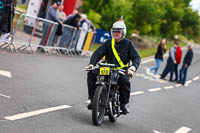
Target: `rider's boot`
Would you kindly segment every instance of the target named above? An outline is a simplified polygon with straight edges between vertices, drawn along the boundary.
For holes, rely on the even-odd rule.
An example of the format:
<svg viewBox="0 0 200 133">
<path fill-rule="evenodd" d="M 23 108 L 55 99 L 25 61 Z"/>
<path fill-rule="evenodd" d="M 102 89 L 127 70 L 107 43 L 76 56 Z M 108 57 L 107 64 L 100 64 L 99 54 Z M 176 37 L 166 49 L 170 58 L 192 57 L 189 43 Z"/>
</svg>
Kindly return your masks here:
<svg viewBox="0 0 200 133">
<path fill-rule="evenodd" d="M 125 115 L 129 113 L 130 109 L 129 111 L 129 105 L 127 104 L 122 104 L 120 107 L 120 108 L 122 112 L 122 114 L 126 114 Z"/>
</svg>

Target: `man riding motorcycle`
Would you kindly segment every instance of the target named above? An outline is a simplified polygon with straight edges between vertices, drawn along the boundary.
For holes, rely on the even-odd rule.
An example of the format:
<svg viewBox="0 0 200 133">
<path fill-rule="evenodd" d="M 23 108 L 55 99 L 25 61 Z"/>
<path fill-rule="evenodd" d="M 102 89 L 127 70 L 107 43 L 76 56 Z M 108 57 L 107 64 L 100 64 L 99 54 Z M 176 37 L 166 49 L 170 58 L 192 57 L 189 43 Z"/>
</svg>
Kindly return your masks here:
<svg viewBox="0 0 200 133">
<path fill-rule="evenodd" d="M 93 70 L 95 65 L 105 56 L 105 62 L 111 64 L 115 64 L 117 67 L 117 69 L 126 69 L 128 73 L 129 74 L 127 75 L 120 75 L 118 81 L 120 96 L 120 108 L 123 114 L 125 114 L 129 113 L 129 107 L 128 105 L 130 96 L 130 92 L 131 88 L 130 87 L 130 83 L 129 79 L 128 75 L 131 75 L 132 76 L 136 71 L 141 61 L 141 58 L 137 50 L 134 46 L 131 41 L 125 38 L 126 32 L 126 26 L 123 21 L 118 21 L 113 24 L 113 25 L 111 29 L 112 39 L 108 40 L 101 46 L 95 51 L 90 60 L 90 62 L 86 69 L 91 70 Z M 88 109 L 91 110 L 92 108 L 92 102 L 93 96 L 95 92 L 96 86 L 96 78 L 98 74 L 98 72 L 93 71 L 89 71 L 88 74 L 87 81 L 89 98 L 91 101 L 88 106 Z"/>
</svg>

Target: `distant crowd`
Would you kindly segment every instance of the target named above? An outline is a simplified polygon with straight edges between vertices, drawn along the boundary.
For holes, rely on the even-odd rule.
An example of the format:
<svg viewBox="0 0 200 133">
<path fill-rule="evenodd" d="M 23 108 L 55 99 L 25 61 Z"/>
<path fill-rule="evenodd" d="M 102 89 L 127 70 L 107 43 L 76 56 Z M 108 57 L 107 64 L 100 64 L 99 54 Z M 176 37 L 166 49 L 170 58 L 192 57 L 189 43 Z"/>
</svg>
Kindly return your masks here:
<svg viewBox="0 0 200 133">
<path fill-rule="evenodd" d="M 66 15 L 64 11 L 63 12 L 64 7 L 61 3 L 60 1 L 55 1 L 52 6 L 50 6 L 46 14 L 46 19 L 51 21 L 56 22 L 59 24 L 54 38 L 53 39 L 53 46 L 64 47 L 68 47 L 70 42 L 70 39 L 72 35 L 72 28 L 69 27 L 67 30 L 67 28 L 63 28 L 64 25 L 66 25 L 79 29 L 87 31 L 91 31 L 95 32 L 96 30 L 96 29 L 93 23 L 88 19 L 86 15 L 81 13 L 77 10 L 75 8 L 72 13 L 67 16 Z M 44 45 L 46 39 L 48 35 L 48 33 L 50 26 L 48 23 L 44 23 L 43 26 L 43 35 L 40 45 Z M 58 43 L 59 38 L 60 36 L 60 40 Z"/>
<path fill-rule="evenodd" d="M 185 85 L 187 77 L 187 72 L 189 67 L 190 67 L 193 57 L 193 51 L 191 45 L 192 44 L 187 44 L 187 51 L 183 59 L 182 58 L 182 50 L 179 44 L 178 37 L 179 36 L 175 36 L 175 38 L 174 45 L 170 48 L 169 53 L 169 57 L 168 57 L 166 65 L 160 76 L 158 75 L 158 71 L 163 61 L 163 56 L 166 52 L 166 40 L 164 37 L 160 42 L 160 43 L 157 48 L 157 51 L 155 55 L 155 63 L 156 65 L 147 70 L 147 74 L 152 74 L 156 77 L 159 77 L 159 78 L 165 80 L 166 76 L 170 73 L 169 81 L 171 82 L 175 82 L 180 84 Z M 180 69 L 179 71 L 178 69 L 182 59 L 182 65 Z"/>
</svg>

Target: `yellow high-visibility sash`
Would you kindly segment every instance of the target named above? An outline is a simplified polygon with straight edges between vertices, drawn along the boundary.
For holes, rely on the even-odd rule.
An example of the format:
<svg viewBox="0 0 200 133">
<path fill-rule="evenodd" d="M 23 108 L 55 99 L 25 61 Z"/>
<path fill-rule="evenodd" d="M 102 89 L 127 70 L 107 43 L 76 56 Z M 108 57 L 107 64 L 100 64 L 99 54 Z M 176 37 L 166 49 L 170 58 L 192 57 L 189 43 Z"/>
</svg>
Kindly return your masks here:
<svg viewBox="0 0 200 133">
<path fill-rule="evenodd" d="M 116 59 L 118 62 L 120 66 L 120 67 L 115 68 L 117 69 L 121 69 L 129 66 L 127 65 L 129 64 L 126 65 L 125 66 L 118 54 L 115 48 L 115 41 L 113 37 L 112 39 L 112 50 Z"/>
</svg>

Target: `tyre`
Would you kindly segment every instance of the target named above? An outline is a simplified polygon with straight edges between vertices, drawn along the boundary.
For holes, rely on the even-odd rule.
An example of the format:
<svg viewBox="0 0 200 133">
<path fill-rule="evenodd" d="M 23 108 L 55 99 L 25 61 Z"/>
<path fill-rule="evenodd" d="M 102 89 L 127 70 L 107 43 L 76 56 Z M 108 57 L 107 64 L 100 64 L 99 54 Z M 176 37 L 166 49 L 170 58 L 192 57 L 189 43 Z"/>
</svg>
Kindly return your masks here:
<svg viewBox="0 0 200 133">
<path fill-rule="evenodd" d="M 114 123 L 118 120 L 117 119 L 118 116 L 113 103 L 110 101 L 109 104 L 109 115 L 108 113 L 109 121 L 113 123 Z"/>
<path fill-rule="evenodd" d="M 92 118 L 94 125 L 98 126 L 102 124 L 104 117 L 106 109 L 106 90 L 104 86 L 102 85 L 98 86 L 97 86 L 93 99 L 92 114 Z"/>
</svg>

